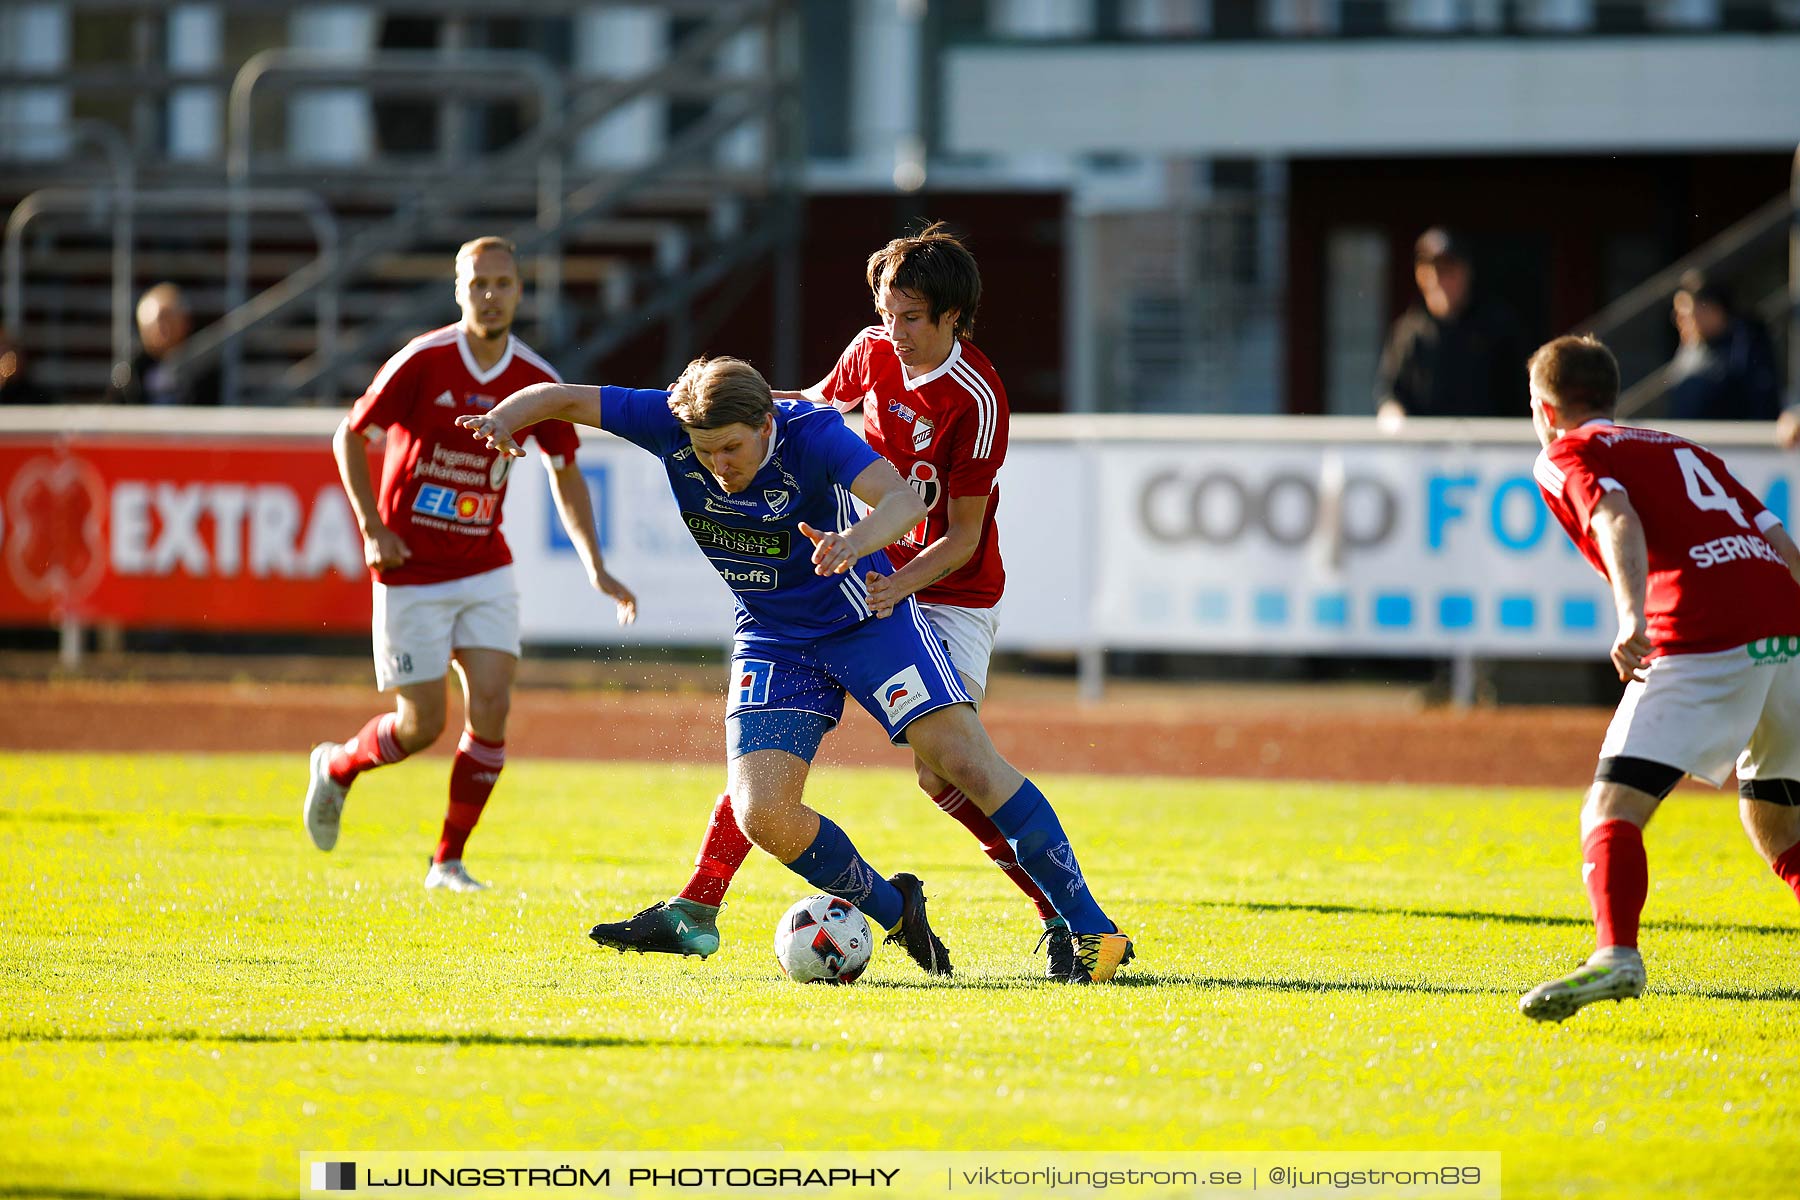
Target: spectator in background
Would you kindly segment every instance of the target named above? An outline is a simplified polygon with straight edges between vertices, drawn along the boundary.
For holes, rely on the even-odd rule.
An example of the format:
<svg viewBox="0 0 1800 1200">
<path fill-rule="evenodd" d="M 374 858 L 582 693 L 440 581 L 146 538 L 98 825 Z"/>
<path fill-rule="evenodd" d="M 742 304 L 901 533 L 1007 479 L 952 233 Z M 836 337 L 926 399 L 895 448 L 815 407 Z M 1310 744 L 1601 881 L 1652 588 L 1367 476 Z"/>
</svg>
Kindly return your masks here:
<svg viewBox="0 0 1800 1200">
<path fill-rule="evenodd" d="M 191 315 L 179 286 L 167 282 L 155 285 L 140 297 L 136 313 L 141 350 L 129 363 L 115 364 L 107 399 L 120 404 L 177 405 L 221 405 L 221 382 L 216 366 L 200 368 L 183 387 L 163 362 L 188 338 L 192 328 Z"/>
<path fill-rule="evenodd" d="M 4 327 L 0 325 L 0 404 L 43 404 L 51 402 L 49 396 L 29 378 L 25 354 Z"/>
<path fill-rule="evenodd" d="M 1457 417 L 1516 416 L 1527 403 L 1525 336 L 1518 320 L 1501 302 L 1475 294 L 1469 253 L 1458 237 L 1443 228 L 1431 228 L 1415 242 L 1415 279 L 1422 298 L 1395 322 L 1381 358 L 1375 390 L 1377 414 L 1384 428 L 1397 429 L 1408 416 Z"/>
<path fill-rule="evenodd" d="M 1769 333 L 1757 321 L 1734 313 L 1728 292 L 1693 272 L 1684 276 L 1672 302 L 1672 319 L 1679 333 L 1680 346 L 1666 370 L 1670 384 L 1668 417 L 1681 420 L 1774 420 L 1781 414 L 1780 391 Z"/>
</svg>

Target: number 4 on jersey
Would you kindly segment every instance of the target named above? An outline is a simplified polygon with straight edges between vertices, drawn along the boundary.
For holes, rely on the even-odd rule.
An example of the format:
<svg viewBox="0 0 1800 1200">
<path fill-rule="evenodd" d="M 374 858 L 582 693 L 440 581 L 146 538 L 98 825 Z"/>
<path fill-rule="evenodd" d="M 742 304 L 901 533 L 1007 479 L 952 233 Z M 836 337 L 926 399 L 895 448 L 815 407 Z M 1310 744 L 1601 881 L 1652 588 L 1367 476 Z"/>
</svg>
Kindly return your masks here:
<svg viewBox="0 0 1800 1200">
<path fill-rule="evenodd" d="M 1739 526 L 1749 528 L 1749 523 L 1744 516 L 1740 502 L 1728 495 L 1717 479 L 1691 448 L 1675 448 L 1674 453 L 1682 472 L 1689 498 L 1700 510 L 1728 512 Z"/>
</svg>

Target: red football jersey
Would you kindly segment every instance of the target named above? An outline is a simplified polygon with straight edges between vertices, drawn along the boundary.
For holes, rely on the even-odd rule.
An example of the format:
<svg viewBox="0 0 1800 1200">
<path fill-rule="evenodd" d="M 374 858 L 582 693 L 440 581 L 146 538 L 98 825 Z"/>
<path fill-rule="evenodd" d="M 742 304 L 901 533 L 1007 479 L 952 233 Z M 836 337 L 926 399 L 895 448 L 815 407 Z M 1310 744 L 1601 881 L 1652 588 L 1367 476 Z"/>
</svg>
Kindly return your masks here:
<svg viewBox="0 0 1800 1200">
<path fill-rule="evenodd" d="M 995 475 L 1005 458 L 1010 417 L 1005 391 L 990 361 L 970 342 L 957 340 L 943 365 L 919 379 L 909 379 L 884 329 L 870 326 L 847 347 L 823 385 L 823 395 L 844 413 L 864 404 L 864 435 L 871 447 L 894 464 L 927 504 L 927 518 L 887 553 L 897 569 L 948 532 L 948 499 L 984 495 L 989 497 L 975 552 L 961 568 L 917 594 L 920 600 L 972 608 L 991 608 L 1000 600 L 1005 580 L 995 522 L 1000 497 Z"/>
<path fill-rule="evenodd" d="M 513 459 L 490 449 L 454 423 L 458 416 L 487 410 L 516 390 L 540 382 L 562 382 L 554 370 L 524 343 L 510 336 L 503 357 L 488 371 L 479 370 L 460 325 L 452 325 L 416 337 L 386 363 L 351 411 L 350 427 L 360 433 L 376 425 L 388 431 L 378 494 L 380 518 L 408 545 L 412 555 L 400 565 L 373 574 L 387 585 L 429 584 L 470 576 L 508 565 L 513 560 L 500 528 L 506 483 Z M 572 461 L 580 440 L 571 425 L 557 420 L 534 426 L 528 433 L 557 467 Z"/>
<path fill-rule="evenodd" d="M 1781 522 L 1707 450 L 1675 434 L 1595 420 L 1563 434 L 1538 456 L 1533 472 L 1550 509 L 1589 562 L 1605 575 L 1605 567 L 1589 525 L 1594 509 L 1609 490 L 1625 491 L 1643 526 L 1648 549 L 1647 632 L 1657 654 L 1705 653 L 1729 649 L 1764 637 L 1800 635 L 1800 586 L 1762 532 Z"/>
</svg>

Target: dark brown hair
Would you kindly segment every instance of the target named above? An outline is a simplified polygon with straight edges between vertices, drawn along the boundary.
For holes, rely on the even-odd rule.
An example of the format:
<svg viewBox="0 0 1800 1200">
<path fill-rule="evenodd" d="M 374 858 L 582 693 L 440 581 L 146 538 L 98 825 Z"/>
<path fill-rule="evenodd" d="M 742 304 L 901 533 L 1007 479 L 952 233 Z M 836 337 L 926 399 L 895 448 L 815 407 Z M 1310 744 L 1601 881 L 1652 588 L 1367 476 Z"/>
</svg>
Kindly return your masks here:
<svg viewBox="0 0 1800 1200">
<path fill-rule="evenodd" d="M 958 313 L 954 333 L 959 338 L 972 338 L 981 291 L 981 278 L 975 258 L 942 221 L 933 223 L 915 235 L 895 239 L 869 256 L 865 273 L 872 292 L 878 294 L 884 286 L 913 293 L 928 302 L 930 319 L 935 323 L 944 312 L 954 310 Z"/>
<path fill-rule="evenodd" d="M 1571 335 L 1557 338 L 1540 347 L 1528 361 L 1530 379 L 1554 399 L 1559 407 L 1576 412 L 1610 416 L 1616 407 L 1620 388 L 1620 374 L 1616 358 L 1605 344 L 1592 335 Z"/>
</svg>

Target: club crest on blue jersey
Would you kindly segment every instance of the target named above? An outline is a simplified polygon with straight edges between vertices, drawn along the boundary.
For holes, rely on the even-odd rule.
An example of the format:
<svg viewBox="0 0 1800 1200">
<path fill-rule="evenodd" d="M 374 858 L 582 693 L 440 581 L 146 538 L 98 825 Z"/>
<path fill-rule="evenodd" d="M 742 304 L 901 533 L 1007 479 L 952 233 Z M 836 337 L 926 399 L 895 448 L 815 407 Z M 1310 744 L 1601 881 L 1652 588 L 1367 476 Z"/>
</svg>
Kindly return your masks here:
<svg viewBox="0 0 1800 1200">
<path fill-rule="evenodd" d="M 759 706 L 767 704 L 774 663 L 764 660 L 741 660 L 733 666 L 736 682 L 736 703 L 740 706 Z"/>
<path fill-rule="evenodd" d="M 781 489 L 764 489 L 763 496 L 773 515 L 780 516 L 790 504 L 791 495 L 788 491 Z"/>
</svg>

